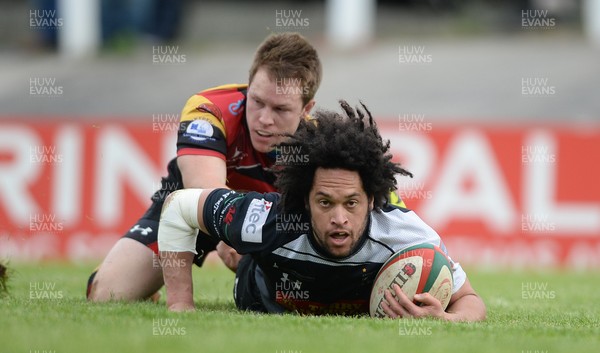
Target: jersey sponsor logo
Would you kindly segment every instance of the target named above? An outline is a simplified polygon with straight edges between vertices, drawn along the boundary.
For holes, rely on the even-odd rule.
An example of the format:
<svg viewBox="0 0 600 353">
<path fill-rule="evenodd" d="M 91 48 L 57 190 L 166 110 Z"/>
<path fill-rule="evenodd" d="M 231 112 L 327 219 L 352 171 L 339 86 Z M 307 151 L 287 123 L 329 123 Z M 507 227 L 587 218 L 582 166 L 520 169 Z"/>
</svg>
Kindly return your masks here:
<svg viewBox="0 0 600 353">
<path fill-rule="evenodd" d="M 235 206 L 231 206 L 225 216 L 223 222 L 228 225 L 232 222 L 234 217 L 235 211 L 236 211 Z"/>
<path fill-rule="evenodd" d="M 229 163 L 237 163 L 239 162 L 249 154 L 245 152 L 244 152 L 237 146 L 235 146 L 234 152 L 232 156 L 226 161 Z"/>
<path fill-rule="evenodd" d="M 141 228 L 139 224 L 136 224 L 135 226 L 131 228 L 129 232 L 132 233 L 138 231 L 144 236 L 147 236 L 148 234 L 153 232 L 152 228 L 148 227 L 144 228 Z"/>
<path fill-rule="evenodd" d="M 235 116 L 236 115 L 238 115 L 241 109 L 242 105 L 244 99 L 241 99 L 236 102 L 229 104 L 229 106 L 228 108 L 230 113 Z"/>
<path fill-rule="evenodd" d="M 262 229 L 267 219 L 267 217 L 272 206 L 272 202 L 261 199 L 253 199 L 251 202 L 247 212 L 245 216 L 241 231 L 241 237 L 242 241 L 254 243 L 262 243 Z"/>
<path fill-rule="evenodd" d="M 232 200 L 228 200 L 229 196 L 236 193 L 235 191 L 231 190 L 220 196 L 218 200 L 214 203 L 212 211 L 213 216 L 212 220 L 212 224 L 213 228 L 217 233 L 220 238 L 222 236 L 220 226 L 222 224 L 224 215 L 227 212 L 228 206 L 238 198 L 233 198 Z"/>
<path fill-rule="evenodd" d="M 213 137 L 214 130 L 212 126 L 208 121 L 202 120 L 193 120 L 187 127 L 185 136 L 189 137 L 194 140 L 199 141 L 203 141 L 209 138 Z"/>
<path fill-rule="evenodd" d="M 283 272 L 280 280 L 275 283 L 275 298 L 277 302 L 284 302 L 289 301 L 293 302 L 297 300 L 308 300 L 310 297 L 308 290 L 301 290 L 302 284 L 300 280 L 293 281 L 288 278 L 288 273 Z"/>
</svg>

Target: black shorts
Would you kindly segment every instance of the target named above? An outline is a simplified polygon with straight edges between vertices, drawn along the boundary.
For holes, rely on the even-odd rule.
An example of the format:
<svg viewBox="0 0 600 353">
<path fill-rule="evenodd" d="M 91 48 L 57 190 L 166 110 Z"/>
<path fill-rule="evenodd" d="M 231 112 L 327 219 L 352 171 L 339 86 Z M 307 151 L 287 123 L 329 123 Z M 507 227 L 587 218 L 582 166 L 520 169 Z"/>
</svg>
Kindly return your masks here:
<svg viewBox="0 0 600 353">
<path fill-rule="evenodd" d="M 156 254 L 158 254 L 158 245 L 157 238 L 161 211 L 166 197 L 172 192 L 183 188 L 183 184 L 181 174 L 177 166 L 176 159 L 172 159 L 167 166 L 168 173 L 167 177 L 163 177 L 161 181 L 161 189 L 155 192 L 151 199 L 152 203 L 145 213 L 122 237 L 133 239 L 143 244 L 149 248 Z M 215 249 L 218 242 L 205 233 L 200 232 L 197 238 L 196 247 L 197 254 L 194 259 L 194 263 L 199 266 L 202 265 L 207 254 Z"/>
<path fill-rule="evenodd" d="M 284 309 L 268 297 L 268 291 L 264 283 L 262 271 L 254 260 L 251 255 L 243 255 L 238 265 L 233 292 L 235 303 L 238 309 L 247 311 L 251 311 L 265 313 L 283 313 Z M 261 292 L 261 284 L 263 288 Z"/>
</svg>

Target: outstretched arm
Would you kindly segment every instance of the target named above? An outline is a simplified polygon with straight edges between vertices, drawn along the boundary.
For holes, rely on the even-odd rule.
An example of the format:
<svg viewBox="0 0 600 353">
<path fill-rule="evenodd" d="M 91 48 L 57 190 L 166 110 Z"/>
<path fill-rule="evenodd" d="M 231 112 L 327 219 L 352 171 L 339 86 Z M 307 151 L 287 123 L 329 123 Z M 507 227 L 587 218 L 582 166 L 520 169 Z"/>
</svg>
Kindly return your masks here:
<svg viewBox="0 0 600 353">
<path fill-rule="evenodd" d="M 191 271 L 194 254 L 196 253 L 195 247 L 198 228 L 206 233 L 202 215 L 205 201 L 212 189 L 183 189 L 170 193 L 165 202 L 161 214 L 158 236 L 158 244 L 167 296 L 167 308 L 172 311 L 179 311 L 194 310 L 192 276 Z"/>
</svg>

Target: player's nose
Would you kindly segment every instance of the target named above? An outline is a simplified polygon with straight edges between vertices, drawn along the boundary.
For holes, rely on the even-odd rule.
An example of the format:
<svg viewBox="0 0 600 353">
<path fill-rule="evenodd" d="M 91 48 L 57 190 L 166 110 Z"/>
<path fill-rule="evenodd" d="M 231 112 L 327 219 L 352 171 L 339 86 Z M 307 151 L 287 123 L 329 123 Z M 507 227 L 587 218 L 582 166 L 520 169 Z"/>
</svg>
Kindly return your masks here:
<svg viewBox="0 0 600 353">
<path fill-rule="evenodd" d="M 274 112 L 270 109 L 264 109 L 260 116 L 259 117 L 258 122 L 263 126 L 269 126 L 274 124 L 274 116 L 273 118 Z"/>
<path fill-rule="evenodd" d="M 343 207 L 339 206 L 337 207 L 336 207 L 332 210 L 330 222 L 335 225 L 343 225 L 347 223 L 348 222 L 348 218 L 346 212 Z"/>
</svg>

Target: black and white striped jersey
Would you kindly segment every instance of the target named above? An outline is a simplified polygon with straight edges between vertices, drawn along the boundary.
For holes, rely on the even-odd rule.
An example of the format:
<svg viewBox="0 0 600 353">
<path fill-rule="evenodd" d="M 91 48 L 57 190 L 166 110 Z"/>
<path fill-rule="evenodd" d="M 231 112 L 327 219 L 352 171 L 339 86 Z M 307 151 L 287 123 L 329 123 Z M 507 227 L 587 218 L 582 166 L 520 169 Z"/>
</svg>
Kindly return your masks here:
<svg viewBox="0 0 600 353">
<path fill-rule="evenodd" d="M 241 254 L 250 254 L 258 264 L 260 275 L 265 285 L 257 285 L 264 291 L 261 295 L 270 299 L 286 310 L 309 314 L 330 314 L 351 315 L 368 313 L 370 292 L 376 275 L 383 264 L 391 255 L 407 247 L 421 243 L 432 243 L 447 251 L 438 234 L 426 224 L 411 210 L 394 206 L 386 206 L 382 210 L 370 212 L 366 229 L 354 252 L 346 258 L 332 258 L 327 256 L 313 238 L 309 214 L 286 214 L 281 212 L 279 194 L 250 192 L 245 194 L 225 189 L 217 189 L 208 196 L 203 215 L 205 225 L 210 235 L 218 238 L 234 248 Z M 466 279 L 466 274 L 457 262 L 453 262 L 454 293 L 462 286 Z"/>
</svg>

